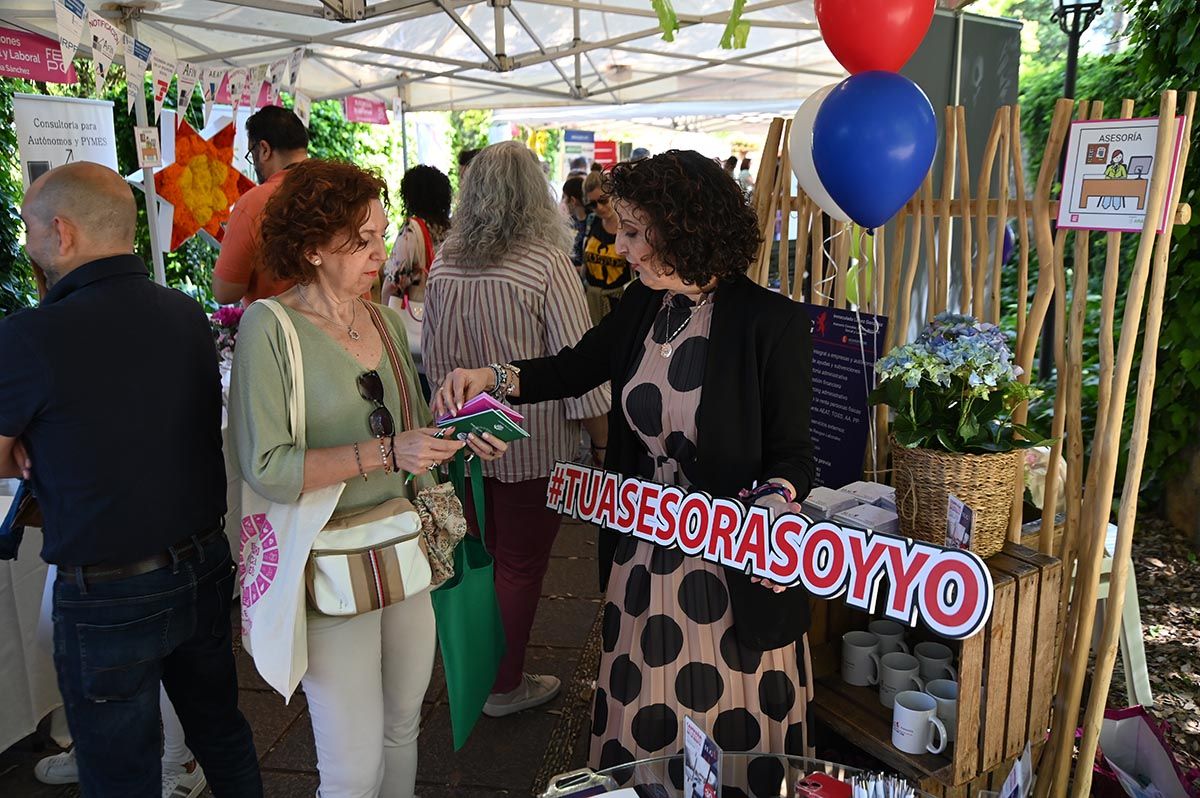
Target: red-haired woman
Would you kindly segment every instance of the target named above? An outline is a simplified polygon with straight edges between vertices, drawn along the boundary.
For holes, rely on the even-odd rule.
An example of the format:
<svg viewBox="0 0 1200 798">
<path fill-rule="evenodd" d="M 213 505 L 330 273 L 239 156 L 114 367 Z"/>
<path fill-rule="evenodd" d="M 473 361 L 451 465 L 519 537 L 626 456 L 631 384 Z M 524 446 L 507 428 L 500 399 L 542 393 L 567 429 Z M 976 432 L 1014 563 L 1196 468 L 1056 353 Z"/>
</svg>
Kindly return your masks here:
<svg viewBox="0 0 1200 798">
<path fill-rule="evenodd" d="M 422 398 L 400 317 L 376 305 L 402 359 L 402 375 L 413 409 L 414 429 L 403 429 L 399 386 L 363 297 L 386 262 L 384 184 L 377 176 L 350 164 L 312 159 L 293 166 L 264 210 L 261 244 L 266 268 L 277 278 L 297 281 L 295 287 L 277 297 L 297 331 L 303 364 L 307 449 L 295 446 L 289 424 L 290 365 L 283 329 L 274 312 L 258 303 L 249 306 L 240 324 L 232 387 L 230 420 L 242 477 L 262 496 L 276 503 L 295 503 L 304 492 L 345 483 L 333 516 L 352 515 L 399 497 L 409 498 L 428 482 L 428 469 L 452 456 L 464 444 L 435 438 L 429 409 Z M 378 610 L 353 616 L 325 616 L 309 611 L 305 618 L 308 667 L 302 681 L 313 723 L 322 798 L 410 797 L 414 791 L 420 708 L 431 674 L 435 644 L 434 620 L 428 591 Z M 472 437 L 466 445 L 485 460 L 497 457 L 506 449 L 502 441 Z M 298 583 L 273 589 L 304 590 Z M 406 482 L 408 473 L 427 476 Z"/>
</svg>

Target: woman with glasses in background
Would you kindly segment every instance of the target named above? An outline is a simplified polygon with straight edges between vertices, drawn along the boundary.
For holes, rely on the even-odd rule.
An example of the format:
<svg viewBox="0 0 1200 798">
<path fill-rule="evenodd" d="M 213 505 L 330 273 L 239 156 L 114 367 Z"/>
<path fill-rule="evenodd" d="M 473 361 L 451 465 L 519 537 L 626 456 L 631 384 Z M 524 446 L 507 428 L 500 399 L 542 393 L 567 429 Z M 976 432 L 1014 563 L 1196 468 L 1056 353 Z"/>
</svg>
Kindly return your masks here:
<svg viewBox="0 0 1200 798">
<path fill-rule="evenodd" d="M 276 503 L 294 503 L 307 492 L 344 482 L 333 518 L 360 513 L 396 498 L 414 498 L 418 490 L 431 484 L 429 470 L 453 456 L 465 444 L 435 437 L 430 411 L 421 394 L 401 318 L 392 310 L 374 305 L 399 355 L 415 428 L 404 429 L 400 388 L 364 295 L 378 276 L 387 257 L 383 181 L 352 164 L 312 159 L 293 166 L 265 208 L 262 224 L 263 266 L 277 278 L 295 280 L 296 286 L 277 297 L 299 338 L 303 366 L 307 448 L 295 446 L 289 424 L 290 361 L 283 329 L 271 309 L 254 303 L 246 312 L 239 328 L 229 417 L 242 476 L 259 495 Z M 411 797 L 414 791 L 420 711 L 432 670 L 436 635 L 430 596 L 427 590 L 370 613 L 333 617 L 307 611 L 307 669 L 302 681 L 313 723 L 322 798 Z M 466 444 L 477 455 L 490 461 L 506 450 L 502 441 L 471 436 Z M 274 588 L 303 591 L 299 584 Z"/>
<path fill-rule="evenodd" d="M 604 173 L 594 170 L 585 178 L 583 188 L 589 214 L 583 234 L 577 241 L 576 261 L 582 263 L 588 308 L 592 323 L 596 325 L 613 310 L 632 277 L 628 262 L 616 249 L 616 235 L 619 228 L 619 220 L 604 189 Z"/>
</svg>

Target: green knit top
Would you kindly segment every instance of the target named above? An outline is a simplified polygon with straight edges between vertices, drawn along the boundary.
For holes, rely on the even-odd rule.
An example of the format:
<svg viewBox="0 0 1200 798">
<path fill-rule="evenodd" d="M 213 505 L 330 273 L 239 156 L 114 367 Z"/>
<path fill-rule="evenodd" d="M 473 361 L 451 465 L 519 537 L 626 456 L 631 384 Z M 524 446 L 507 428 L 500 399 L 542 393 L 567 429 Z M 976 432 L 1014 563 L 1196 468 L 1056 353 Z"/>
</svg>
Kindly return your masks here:
<svg viewBox="0 0 1200 798">
<path fill-rule="evenodd" d="M 259 495 L 278 503 L 293 503 L 300 497 L 304 476 L 304 451 L 293 444 L 288 408 L 292 376 L 283 330 L 276 316 L 269 308 L 252 303 L 240 321 L 230 387 L 229 419 L 236 462 L 242 476 Z M 367 370 L 351 354 L 302 314 L 283 305 L 297 331 L 303 362 L 306 446 L 313 449 L 346 445 L 372 438 L 367 419 L 375 405 L 360 396 L 356 379 Z M 357 475 L 347 481 L 334 515 L 356 512 L 399 496 L 414 497 L 416 491 L 435 482 L 427 473 L 405 485 L 405 475 L 372 470 L 365 481 Z M 432 416 L 418 382 L 401 317 L 389 308 L 377 306 L 396 344 L 407 384 L 413 424 L 426 427 Z M 393 415 L 398 435 L 404 427 L 400 393 L 385 350 L 375 368 L 384 385 L 384 404 Z M 381 456 L 377 446 L 361 446 L 363 461 Z"/>
</svg>

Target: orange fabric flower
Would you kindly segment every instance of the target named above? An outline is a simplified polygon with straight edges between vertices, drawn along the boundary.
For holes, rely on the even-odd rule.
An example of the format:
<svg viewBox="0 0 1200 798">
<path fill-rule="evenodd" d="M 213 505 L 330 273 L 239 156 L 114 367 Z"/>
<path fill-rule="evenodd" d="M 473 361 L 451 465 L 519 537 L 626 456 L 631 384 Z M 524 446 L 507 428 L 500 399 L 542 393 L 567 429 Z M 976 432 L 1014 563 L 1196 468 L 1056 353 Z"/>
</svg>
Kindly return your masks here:
<svg viewBox="0 0 1200 798">
<path fill-rule="evenodd" d="M 204 229 L 219 240 L 223 237 L 223 224 L 229 217 L 231 208 L 238 198 L 256 185 L 232 166 L 235 129 L 231 123 L 209 139 L 203 139 L 186 121 L 181 123 L 176 135 L 175 162 L 155 175 L 156 187 L 160 196 L 175 206 L 170 249 L 174 250 L 200 230 Z"/>
</svg>

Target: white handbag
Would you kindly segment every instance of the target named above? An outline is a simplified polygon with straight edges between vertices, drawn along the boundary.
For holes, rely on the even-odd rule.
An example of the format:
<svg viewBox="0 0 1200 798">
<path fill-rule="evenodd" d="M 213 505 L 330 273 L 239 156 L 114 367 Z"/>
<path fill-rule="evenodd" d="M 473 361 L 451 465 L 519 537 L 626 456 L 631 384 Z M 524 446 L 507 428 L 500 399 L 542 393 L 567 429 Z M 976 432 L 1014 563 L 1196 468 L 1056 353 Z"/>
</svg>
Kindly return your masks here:
<svg viewBox="0 0 1200 798">
<path fill-rule="evenodd" d="M 406 498 L 398 497 L 358 513 L 329 521 L 315 539 L 306 571 L 306 589 L 310 608 L 324 615 L 351 616 L 380 609 L 430 589 L 433 576 L 422 542 L 422 521 L 413 504 Z M 367 310 L 379 334 L 399 388 L 397 412 L 406 428 L 411 428 L 412 416 L 409 400 L 394 343 L 376 308 L 368 304 Z"/>
</svg>

